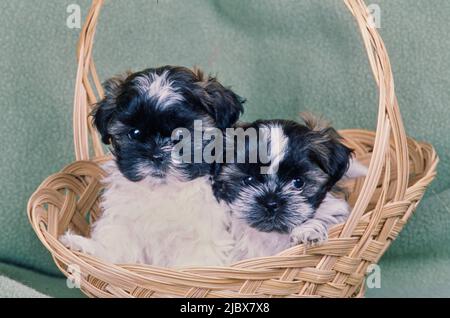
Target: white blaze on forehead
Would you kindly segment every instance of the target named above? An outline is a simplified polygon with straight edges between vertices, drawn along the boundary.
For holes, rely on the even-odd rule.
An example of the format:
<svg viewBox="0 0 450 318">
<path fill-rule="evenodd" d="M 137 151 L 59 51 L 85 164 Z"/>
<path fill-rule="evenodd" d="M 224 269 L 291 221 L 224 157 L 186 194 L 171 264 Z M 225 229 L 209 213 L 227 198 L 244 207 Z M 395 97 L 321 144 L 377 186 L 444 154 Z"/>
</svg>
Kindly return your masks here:
<svg viewBox="0 0 450 318">
<path fill-rule="evenodd" d="M 173 87 L 172 82 L 168 79 L 169 71 L 165 71 L 160 75 L 153 73 L 148 75 L 140 76 L 136 77 L 135 82 L 139 86 L 139 90 L 142 94 L 146 94 L 151 97 L 156 98 L 158 107 L 166 107 L 171 105 L 177 102 L 182 102 L 184 99 L 182 95 L 178 93 L 176 88 Z"/>
<path fill-rule="evenodd" d="M 267 171 L 267 174 L 276 174 L 278 170 L 279 166 L 281 162 L 284 158 L 287 151 L 288 143 L 288 137 L 284 133 L 283 129 L 279 126 L 270 126 L 269 129 L 270 133 L 269 137 L 270 145 L 270 165 Z"/>
</svg>

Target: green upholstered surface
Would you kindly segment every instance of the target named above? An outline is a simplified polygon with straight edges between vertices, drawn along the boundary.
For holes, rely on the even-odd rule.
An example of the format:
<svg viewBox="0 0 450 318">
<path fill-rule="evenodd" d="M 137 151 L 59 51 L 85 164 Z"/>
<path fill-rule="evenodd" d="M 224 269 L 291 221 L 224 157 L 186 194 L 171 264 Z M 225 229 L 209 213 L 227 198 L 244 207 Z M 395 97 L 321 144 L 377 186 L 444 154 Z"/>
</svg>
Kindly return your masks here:
<svg viewBox="0 0 450 318">
<path fill-rule="evenodd" d="M 5 297 L 40 297 L 45 296 L 63 298 L 74 298 L 85 297 L 78 288 L 67 288 L 66 279 L 60 276 L 51 275 L 27 269 L 23 267 L 10 264 L 0 263 L 0 273 L 4 276 L 0 276 L 0 298 Z"/>
<path fill-rule="evenodd" d="M 46 296 L 36 291 L 31 288 L 21 284 L 9 278 L 0 275 L 0 298 L 15 298 L 19 297 L 24 298 L 41 298 Z"/>
<path fill-rule="evenodd" d="M 271 118 L 296 118 L 298 112 L 306 110 L 324 114 L 339 128 L 363 128 L 374 129 L 376 120 L 377 92 L 355 22 L 341 0 L 132 0 L 108 0 L 101 14 L 94 53 L 98 70 L 102 79 L 129 69 L 135 70 L 166 64 L 197 65 L 214 74 L 248 100 L 244 119 Z M 43 179 L 74 160 L 72 143 L 71 112 L 75 71 L 75 46 L 79 30 L 66 27 L 67 5 L 78 2 L 84 16 L 89 6 L 88 0 L 35 1 L 31 0 L 0 1 L 0 144 L 0 261 L 51 275 L 60 275 L 49 255 L 33 233 L 26 216 L 26 204 L 29 197 Z M 397 93 L 408 134 L 418 139 L 430 142 L 436 147 L 441 159 L 439 174 L 416 213 L 382 261 L 382 274 L 385 282 L 380 290 L 368 292 L 374 296 L 450 296 L 450 284 L 443 284 L 443 275 L 447 274 L 450 255 L 450 199 L 449 154 L 450 146 L 448 133 L 450 89 L 450 47 L 449 26 L 450 2 L 446 0 L 415 1 L 407 0 L 378 0 L 381 10 L 381 33 L 389 51 L 395 76 Z M 53 296 L 64 295 L 64 288 L 51 287 L 55 291 L 45 290 L 46 281 L 40 273 L 38 278 L 25 281 L 33 288 Z M 20 271 L 10 270 L 5 275 L 20 281 Z M 0 276 L 6 270 L 0 266 Z M 48 275 L 48 282 L 56 280 Z"/>
</svg>

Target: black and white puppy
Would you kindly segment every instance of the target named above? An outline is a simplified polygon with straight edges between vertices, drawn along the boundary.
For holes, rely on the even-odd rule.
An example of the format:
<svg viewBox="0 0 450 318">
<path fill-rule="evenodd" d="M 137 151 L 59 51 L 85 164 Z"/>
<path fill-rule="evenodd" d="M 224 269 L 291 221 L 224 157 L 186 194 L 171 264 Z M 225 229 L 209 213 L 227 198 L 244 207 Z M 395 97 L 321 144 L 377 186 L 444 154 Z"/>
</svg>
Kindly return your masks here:
<svg viewBox="0 0 450 318">
<path fill-rule="evenodd" d="M 274 255 L 293 245 L 302 244 L 320 244 L 327 240 L 328 229 L 333 225 L 345 221 L 349 213 L 349 207 L 346 201 L 332 194 L 336 184 L 344 175 L 351 165 L 351 177 L 364 176 L 366 168 L 352 159 L 352 151 L 342 143 L 339 135 L 333 128 L 311 115 L 304 115 L 305 126 L 293 121 L 281 120 L 258 121 L 248 124 L 240 124 L 240 129 L 257 131 L 258 142 L 251 144 L 251 138 L 246 139 L 245 147 L 237 147 L 235 137 L 227 136 L 227 148 L 235 144 L 233 151 L 238 155 L 245 151 L 245 162 L 225 163 L 216 174 L 213 186 L 216 197 L 229 205 L 232 215 L 231 230 L 236 243 L 232 259 L 236 261 L 248 258 Z M 261 146 L 267 150 L 268 158 L 263 162 L 260 150 Z M 251 163 L 249 157 L 257 151 L 257 160 Z"/>
<path fill-rule="evenodd" d="M 94 255 L 112 263 L 143 263 L 164 266 L 209 265 L 222 265 L 228 263 L 229 252 L 233 245 L 232 238 L 228 230 L 229 213 L 225 206 L 218 203 L 213 194 L 210 181 L 211 163 L 185 160 L 173 154 L 181 135 L 187 140 L 186 131 L 191 134 L 203 133 L 209 129 L 224 129 L 231 126 L 236 122 L 243 110 L 241 98 L 223 86 L 214 77 L 204 77 L 200 71 L 180 67 L 166 66 L 111 79 L 104 84 L 105 96 L 93 113 L 94 123 L 101 135 L 103 143 L 110 145 L 114 159 L 104 166 L 109 176 L 105 179 L 106 189 L 102 196 L 102 215 L 93 225 L 90 239 L 68 232 L 60 239 L 67 247 Z M 196 148 L 203 148 L 203 141 L 199 143 L 192 141 L 192 157 Z M 196 123 L 202 124 L 200 129 Z"/>
</svg>

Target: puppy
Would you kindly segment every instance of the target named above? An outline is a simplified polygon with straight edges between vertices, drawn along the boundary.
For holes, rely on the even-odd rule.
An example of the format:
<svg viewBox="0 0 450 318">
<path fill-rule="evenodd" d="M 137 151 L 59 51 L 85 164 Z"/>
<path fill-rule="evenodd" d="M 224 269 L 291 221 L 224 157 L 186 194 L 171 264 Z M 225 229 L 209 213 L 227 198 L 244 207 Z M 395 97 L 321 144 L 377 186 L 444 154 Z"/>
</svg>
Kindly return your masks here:
<svg viewBox="0 0 450 318">
<path fill-rule="evenodd" d="M 232 260 L 237 261 L 248 258 L 274 255 L 293 245 L 303 244 L 321 244 L 327 240 L 328 230 L 331 226 L 345 221 L 349 214 L 349 207 L 346 201 L 333 193 L 337 183 L 351 167 L 348 176 L 353 178 L 365 174 L 366 168 L 351 158 L 352 150 L 341 143 L 340 137 L 336 131 L 324 122 L 306 114 L 304 116 L 305 126 L 292 121 L 282 120 L 256 121 L 250 124 L 241 124 L 239 128 L 247 132 L 252 129 L 257 132 L 257 142 L 252 144 L 247 138 L 243 148 L 238 146 L 234 136 L 227 135 L 227 148 L 238 148 L 231 150 L 245 162 L 225 163 L 216 173 L 213 186 L 215 195 L 219 200 L 228 204 L 232 214 L 231 231 L 236 243 L 233 253 Z M 264 148 L 269 157 L 262 163 L 260 148 Z M 251 162 L 250 158 L 256 151 L 259 157 Z"/>
<path fill-rule="evenodd" d="M 143 263 L 167 267 L 193 265 L 222 265 L 228 262 L 229 253 L 233 243 L 228 229 L 229 210 L 215 199 L 211 187 L 210 174 L 212 165 L 203 161 L 179 160 L 186 157 L 186 153 L 176 156 L 175 152 L 182 135 L 204 133 L 211 129 L 224 129 L 233 125 L 243 111 L 241 98 L 211 77 L 205 78 L 200 71 L 192 71 L 183 67 L 165 66 L 111 79 L 104 84 L 105 97 L 96 107 L 93 114 L 94 122 L 104 143 L 110 145 L 114 159 L 103 166 L 109 175 L 103 181 L 106 185 L 101 205 L 104 214 L 93 224 L 90 238 L 85 238 L 70 231 L 60 238 L 61 242 L 72 249 L 85 252 L 112 263 Z M 202 150 L 204 143 L 191 142 L 192 155 L 187 154 L 189 160 L 197 150 Z M 191 141 L 189 137 L 184 136 L 183 140 Z"/>
</svg>

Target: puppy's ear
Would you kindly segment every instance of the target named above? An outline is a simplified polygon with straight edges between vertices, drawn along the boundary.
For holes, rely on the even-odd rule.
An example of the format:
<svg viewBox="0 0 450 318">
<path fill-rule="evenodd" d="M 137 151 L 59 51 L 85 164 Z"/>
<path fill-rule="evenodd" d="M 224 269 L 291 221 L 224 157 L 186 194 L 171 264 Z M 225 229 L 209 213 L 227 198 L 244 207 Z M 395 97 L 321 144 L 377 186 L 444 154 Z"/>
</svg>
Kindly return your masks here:
<svg viewBox="0 0 450 318">
<path fill-rule="evenodd" d="M 310 130 L 319 132 L 330 127 L 331 126 L 330 122 L 326 120 L 321 116 L 317 116 L 312 113 L 308 112 L 303 112 L 299 114 L 301 118 L 305 124 Z"/>
<path fill-rule="evenodd" d="M 330 188 L 336 184 L 345 174 L 349 166 L 352 150 L 346 146 L 341 142 L 342 138 L 336 130 L 328 125 L 329 123 L 320 118 L 315 117 L 310 114 L 301 114 L 304 120 L 306 125 L 310 130 L 309 137 L 309 147 L 311 159 L 329 176 L 328 187 Z"/>
<path fill-rule="evenodd" d="M 95 105 L 93 110 L 91 114 L 93 117 L 93 121 L 94 125 L 100 133 L 103 144 L 111 144 L 111 136 L 108 130 L 109 125 L 113 119 L 117 105 L 116 100 L 118 96 L 121 92 L 121 87 L 125 80 L 128 73 L 122 76 L 114 77 L 104 82 L 103 86 L 105 94 L 103 99 Z"/>
<path fill-rule="evenodd" d="M 215 121 L 218 128 L 222 130 L 233 126 L 233 124 L 237 122 L 240 116 L 244 112 L 243 105 L 246 101 L 236 94 L 230 89 L 223 86 L 218 82 L 216 78 L 210 76 L 206 80 L 203 76 L 203 73 L 199 70 L 194 70 L 200 80 L 198 83 L 199 89 L 194 92 L 201 102 L 204 109 Z"/>
</svg>

